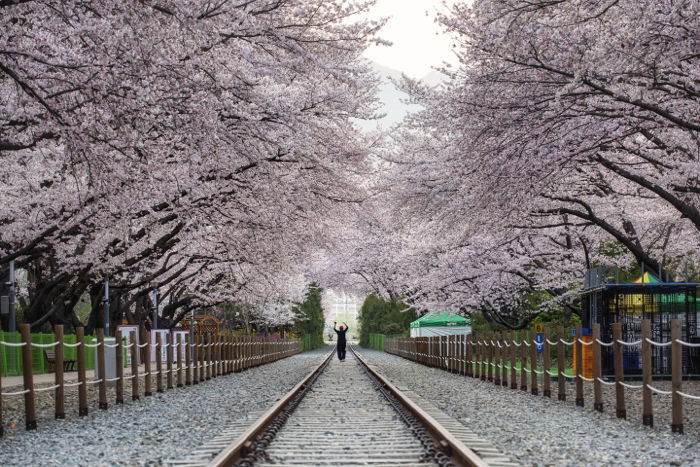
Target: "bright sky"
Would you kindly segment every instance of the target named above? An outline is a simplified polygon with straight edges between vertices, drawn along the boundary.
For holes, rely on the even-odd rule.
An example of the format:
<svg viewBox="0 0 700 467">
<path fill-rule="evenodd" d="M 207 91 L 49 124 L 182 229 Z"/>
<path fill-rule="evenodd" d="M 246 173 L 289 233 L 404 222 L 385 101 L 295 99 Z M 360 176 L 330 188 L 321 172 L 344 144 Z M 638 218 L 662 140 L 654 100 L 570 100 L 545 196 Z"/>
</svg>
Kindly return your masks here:
<svg viewBox="0 0 700 467">
<path fill-rule="evenodd" d="M 421 78 L 432 71 L 431 66 L 440 66 L 444 60 L 454 64 L 456 61 L 451 51 L 451 43 L 447 36 L 443 35 L 440 26 L 434 22 L 434 12 L 438 9 L 442 10 L 444 0 L 378 0 L 376 5 L 371 12 L 372 17 L 390 17 L 389 21 L 380 33 L 380 37 L 393 43 L 391 47 L 371 47 L 364 54 L 367 58 L 381 65 L 403 72 L 412 78 Z"/>
</svg>

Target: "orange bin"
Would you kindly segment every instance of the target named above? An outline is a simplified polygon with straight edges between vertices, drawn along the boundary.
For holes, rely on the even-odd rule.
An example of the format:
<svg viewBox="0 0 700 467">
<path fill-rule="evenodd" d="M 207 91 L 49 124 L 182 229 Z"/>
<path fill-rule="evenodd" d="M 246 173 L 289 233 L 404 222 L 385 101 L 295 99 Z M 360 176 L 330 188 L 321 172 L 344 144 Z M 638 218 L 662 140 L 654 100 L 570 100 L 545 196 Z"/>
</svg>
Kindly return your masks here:
<svg viewBox="0 0 700 467">
<path fill-rule="evenodd" d="M 594 373 L 593 368 L 593 345 L 585 345 L 581 344 L 582 352 L 582 376 L 589 378 L 593 378 Z M 590 329 L 583 329 L 581 339 L 583 342 L 592 343 L 593 339 L 592 333 Z M 577 346 L 573 345 L 573 365 L 574 369 L 577 356 Z M 575 338 L 576 335 L 576 330 L 573 330 L 572 333 Z"/>
</svg>

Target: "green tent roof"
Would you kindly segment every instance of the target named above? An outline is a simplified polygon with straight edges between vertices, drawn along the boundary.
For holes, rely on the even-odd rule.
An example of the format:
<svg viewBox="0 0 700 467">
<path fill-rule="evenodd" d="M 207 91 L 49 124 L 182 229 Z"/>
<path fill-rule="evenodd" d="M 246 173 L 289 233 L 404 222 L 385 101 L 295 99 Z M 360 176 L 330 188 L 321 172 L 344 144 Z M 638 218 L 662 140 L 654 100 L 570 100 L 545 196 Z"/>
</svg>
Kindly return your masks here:
<svg viewBox="0 0 700 467">
<path fill-rule="evenodd" d="M 434 311 L 426 314 L 420 318 L 410 323 L 410 328 L 415 328 L 431 326 L 466 326 L 471 325 L 471 320 L 467 318 L 445 311 Z"/>
</svg>

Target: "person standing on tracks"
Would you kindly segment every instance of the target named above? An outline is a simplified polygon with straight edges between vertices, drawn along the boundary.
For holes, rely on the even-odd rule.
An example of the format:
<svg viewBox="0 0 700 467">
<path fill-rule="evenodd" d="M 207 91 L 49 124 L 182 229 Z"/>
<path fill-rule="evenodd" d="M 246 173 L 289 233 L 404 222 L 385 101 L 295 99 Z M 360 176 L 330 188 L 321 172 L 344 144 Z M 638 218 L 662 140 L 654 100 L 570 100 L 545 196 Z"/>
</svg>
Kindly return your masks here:
<svg viewBox="0 0 700 467">
<path fill-rule="evenodd" d="M 344 326 L 342 325 L 336 330 L 337 322 L 334 322 L 333 328 L 337 335 L 337 351 L 338 357 L 340 361 L 344 361 L 346 353 L 346 333 L 348 329 L 347 323 L 343 322 Z"/>
</svg>

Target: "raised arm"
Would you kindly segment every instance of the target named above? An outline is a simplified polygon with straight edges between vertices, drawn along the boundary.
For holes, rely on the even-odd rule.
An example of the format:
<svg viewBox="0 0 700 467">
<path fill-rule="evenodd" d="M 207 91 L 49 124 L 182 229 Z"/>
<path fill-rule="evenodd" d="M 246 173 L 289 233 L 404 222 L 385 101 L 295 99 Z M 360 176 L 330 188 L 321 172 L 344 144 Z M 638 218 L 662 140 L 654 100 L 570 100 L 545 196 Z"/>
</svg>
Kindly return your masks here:
<svg viewBox="0 0 700 467">
<path fill-rule="evenodd" d="M 333 329 L 335 331 L 337 331 L 336 326 L 337 326 L 337 322 L 334 322 Z"/>
<path fill-rule="evenodd" d="M 348 331 L 349 329 L 349 328 L 346 322 L 343 322 L 343 323 L 345 327 L 345 331 Z"/>
</svg>

